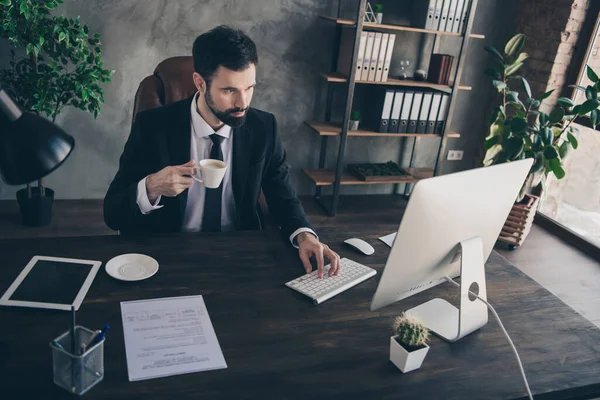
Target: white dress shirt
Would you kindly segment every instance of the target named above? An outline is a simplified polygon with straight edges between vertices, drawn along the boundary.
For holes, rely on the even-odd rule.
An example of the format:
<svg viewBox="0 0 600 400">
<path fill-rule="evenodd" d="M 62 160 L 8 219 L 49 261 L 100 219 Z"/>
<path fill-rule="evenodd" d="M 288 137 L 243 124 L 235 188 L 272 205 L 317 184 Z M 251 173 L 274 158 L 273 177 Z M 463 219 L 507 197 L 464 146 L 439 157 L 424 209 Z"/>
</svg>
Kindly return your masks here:
<svg viewBox="0 0 600 400">
<path fill-rule="evenodd" d="M 197 161 L 210 158 L 212 142 L 209 136 L 215 133 L 222 137 L 221 146 L 224 162 L 228 166 L 222 183 L 223 187 L 221 209 L 221 231 L 230 231 L 235 229 L 235 218 L 236 212 L 231 180 L 232 168 L 233 141 L 232 128 L 224 124 L 216 133 L 201 116 L 196 109 L 198 91 L 191 102 L 191 136 L 190 159 Z M 196 232 L 201 231 L 205 199 L 205 186 L 195 180 L 188 190 L 188 196 L 182 228 L 183 232 Z M 137 203 L 143 215 L 164 207 L 159 204 L 161 197 L 160 195 L 153 204 L 149 202 L 146 187 L 146 177 L 137 184 Z M 290 235 L 290 242 L 298 248 L 294 240 L 300 232 L 309 232 L 317 237 L 316 233 L 309 228 L 300 228 Z"/>
</svg>

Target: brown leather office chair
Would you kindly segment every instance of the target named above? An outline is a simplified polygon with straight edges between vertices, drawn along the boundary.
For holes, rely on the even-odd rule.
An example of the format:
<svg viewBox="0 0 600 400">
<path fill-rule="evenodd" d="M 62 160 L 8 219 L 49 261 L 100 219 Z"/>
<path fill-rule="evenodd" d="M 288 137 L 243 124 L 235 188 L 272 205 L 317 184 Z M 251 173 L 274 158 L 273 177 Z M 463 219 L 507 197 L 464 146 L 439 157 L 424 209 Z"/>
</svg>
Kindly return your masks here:
<svg viewBox="0 0 600 400">
<path fill-rule="evenodd" d="M 197 90 L 193 82 L 192 75 L 194 71 L 193 60 L 193 56 L 179 56 L 166 59 L 159 63 L 155 69 L 153 75 L 148 76 L 141 81 L 135 96 L 132 125 L 138 112 L 155 108 L 181 100 L 185 99 L 193 95 Z M 264 227 L 268 222 L 268 208 L 262 191 L 258 201 L 262 212 L 262 221 Z"/>
</svg>

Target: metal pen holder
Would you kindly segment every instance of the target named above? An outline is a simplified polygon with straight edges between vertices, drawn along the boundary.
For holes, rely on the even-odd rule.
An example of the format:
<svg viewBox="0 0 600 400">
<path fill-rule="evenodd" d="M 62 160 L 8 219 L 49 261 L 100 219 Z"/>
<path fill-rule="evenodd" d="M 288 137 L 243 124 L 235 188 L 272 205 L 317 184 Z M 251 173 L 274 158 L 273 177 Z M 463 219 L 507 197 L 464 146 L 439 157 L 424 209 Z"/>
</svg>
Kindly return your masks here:
<svg viewBox="0 0 600 400">
<path fill-rule="evenodd" d="M 102 380 L 104 376 L 103 348 L 105 339 L 103 338 L 97 343 L 90 347 L 83 353 L 79 355 L 79 350 L 83 344 L 87 344 L 94 333 L 93 331 L 81 326 L 76 326 L 75 331 L 75 354 L 65 350 L 71 350 L 71 332 L 67 331 L 55 339 L 62 348 L 55 346 L 51 341 L 50 346 L 52 349 L 54 383 L 70 392 L 80 395 L 83 395 Z"/>
</svg>

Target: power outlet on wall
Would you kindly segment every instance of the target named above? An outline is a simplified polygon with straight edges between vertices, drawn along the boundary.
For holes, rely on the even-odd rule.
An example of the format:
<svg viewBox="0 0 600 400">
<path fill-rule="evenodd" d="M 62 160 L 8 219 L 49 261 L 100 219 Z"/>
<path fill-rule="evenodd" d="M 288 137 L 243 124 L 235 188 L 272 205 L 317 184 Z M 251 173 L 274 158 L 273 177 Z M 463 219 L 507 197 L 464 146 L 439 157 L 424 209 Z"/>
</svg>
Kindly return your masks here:
<svg viewBox="0 0 600 400">
<path fill-rule="evenodd" d="M 450 150 L 448 151 L 447 160 L 462 160 L 463 156 L 463 151 L 461 150 Z"/>
</svg>

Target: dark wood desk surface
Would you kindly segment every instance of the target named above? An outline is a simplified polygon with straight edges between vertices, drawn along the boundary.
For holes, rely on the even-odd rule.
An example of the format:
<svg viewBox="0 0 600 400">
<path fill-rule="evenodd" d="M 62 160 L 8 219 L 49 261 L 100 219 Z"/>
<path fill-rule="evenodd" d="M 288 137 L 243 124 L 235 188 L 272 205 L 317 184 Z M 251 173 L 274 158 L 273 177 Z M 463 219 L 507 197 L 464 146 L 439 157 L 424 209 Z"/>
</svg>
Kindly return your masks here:
<svg viewBox="0 0 600 400">
<path fill-rule="evenodd" d="M 175 399 L 304 398 L 501 399 L 523 397 L 525 393 L 514 355 L 492 316 L 487 326 L 452 345 L 434 337 L 431 342 L 431 349 L 421 369 L 404 375 L 389 362 L 390 325 L 394 316 L 435 296 L 456 301 L 458 296 L 452 285 L 444 284 L 375 312 L 369 311 L 370 302 L 380 275 L 316 307 L 308 298 L 285 287 L 283 283 L 303 273 L 295 251 L 275 231 L 226 233 L 213 237 L 183 234 L 130 239 L 117 236 L 0 240 L 0 294 L 4 292 L 33 255 L 47 255 L 100 260 L 104 263 L 117 254 L 139 252 L 155 257 L 160 262 L 160 270 L 153 278 L 135 283 L 117 281 L 107 276 L 102 266 L 78 313 L 78 323 L 89 328 L 101 328 L 106 322 L 112 326 L 105 345 L 105 379 L 85 396 L 90 399 Z M 494 252 L 487 266 L 488 299 L 495 306 L 519 351 L 534 394 L 548 394 L 540 398 L 569 398 L 574 395 L 600 393 L 600 330 Z M 129 300 L 199 294 L 203 295 L 227 363 L 228 369 L 135 382 L 128 381 L 119 302 Z M 69 313 L 50 310 L 0 307 L 0 399 L 72 398 L 70 394 L 53 384 L 51 351 L 47 343 L 69 327 Z M 390 231 L 346 224 L 342 227 L 320 228 L 320 237 L 342 255 L 382 271 L 389 250 L 376 236 Z M 342 240 L 352 236 L 362 237 L 375 246 L 376 254 L 365 257 L 342 245 Z"/>
</svg>

